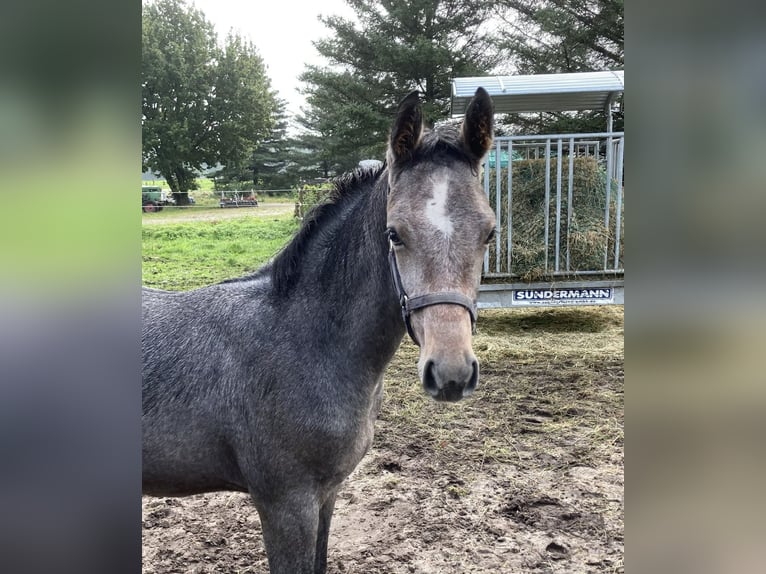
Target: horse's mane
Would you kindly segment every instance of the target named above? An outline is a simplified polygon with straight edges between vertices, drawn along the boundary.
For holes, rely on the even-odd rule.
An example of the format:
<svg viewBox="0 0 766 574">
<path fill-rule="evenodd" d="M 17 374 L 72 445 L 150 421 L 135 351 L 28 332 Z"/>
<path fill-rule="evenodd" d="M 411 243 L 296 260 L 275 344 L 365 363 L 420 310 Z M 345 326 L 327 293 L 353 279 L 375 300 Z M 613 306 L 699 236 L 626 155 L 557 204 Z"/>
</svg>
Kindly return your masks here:
<svg viewBox="0 0 766 574">
<path fill-rule="evenodd" d="M 384 166 L 369 168 L 358 168 L 333 180 L 333 187 L 326 200 L 314 207 L 306 216 L 300 228 L 292 240 L 276 255 L 271 264 L 270 271 L 273 288 L 277 293 L 284 294 L 295 284 L 300 268 L 299 262 L 302 255 L 307 251 L 310 240 L 318 233 L 345 208 L 347 203 L 360 195 L 369 191 L 385 168 Z"/>
<path fill-rule="evenodd" d="M 218 284 L 225 284 L 245 282 L 270 275 L 274 289 L 279 293 L 286 293 L 297 277 L 300 257 L 306 251 L 308 243 L 326 221 L 330 220 L 342 210 L 342 206 L 352 197 L 367 189 L 377 178 L 384 169 L 385 165 L 381 167 L 367 168 L 358 168 L 351 172 L 342 175 L 332 181 L 333 186 L 327 197 L 322 203 L 318 204 L 306 215 L 300 228 L 290 242 L 279 251 L 271 262 L 253 273 L 224 280 Z"/>
<path fill-rule="evenodd" d="M 325 200 L 313 208 L 306 216 L 300 228 L 292 239 L 274 258 L 270 264 L 249 275 L 222 281 L 222 283 L 230 283 L 247 281 L 270 275 L 274 292 L 284 296 L 297 281 L 301 266 L 300 261 L 313 238 L 331 221 L 344 210 L 348 203 L 368 191 L 386 167 L 385 163 L 383 166 L 371 168 L 358 168 L 333 180 L 333 187 Z M 412 164 L 427 160 L 447 165 L 457 160 L 471 163 L 471 159 L 462 143 L 458 125 L 445 124 L 425 132 L 408 163 Z"/>
</svg>

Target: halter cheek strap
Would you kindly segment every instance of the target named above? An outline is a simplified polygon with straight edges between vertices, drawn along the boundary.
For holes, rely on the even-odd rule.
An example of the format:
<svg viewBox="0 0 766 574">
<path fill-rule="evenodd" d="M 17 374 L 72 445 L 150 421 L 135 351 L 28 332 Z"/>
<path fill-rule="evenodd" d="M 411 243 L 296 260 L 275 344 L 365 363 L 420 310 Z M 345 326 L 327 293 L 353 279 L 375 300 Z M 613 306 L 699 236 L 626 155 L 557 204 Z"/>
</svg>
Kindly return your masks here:
<svg viewBox="0 0 766 574">
<path fill-rule="evenodd" d="M 408 334 L 416 345 L 420 346 L 411 324 L 411 314 L 415 310 L 434 305 L 445 304 L 452 304 L 461 306 L 468 310 L 471 320 L 472 329 L 474 333 L 477 317 L 477 307 L 475 301 L 458 292 L 436 292 L 409 298 L 403 286 L 397 263 L 393 242 L 389 240 L 389 250 L 388 259 L 394 284 L 400 304 L 402 315 Z"/>
</svg>

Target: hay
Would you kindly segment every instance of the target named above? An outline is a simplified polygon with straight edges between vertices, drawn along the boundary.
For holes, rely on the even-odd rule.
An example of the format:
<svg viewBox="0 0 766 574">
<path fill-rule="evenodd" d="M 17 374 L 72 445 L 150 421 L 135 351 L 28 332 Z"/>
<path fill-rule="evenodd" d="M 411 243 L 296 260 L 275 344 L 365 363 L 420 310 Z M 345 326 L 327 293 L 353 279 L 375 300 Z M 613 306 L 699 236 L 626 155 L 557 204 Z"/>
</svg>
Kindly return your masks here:
<svg viewBox="0 0 766 574">
<path fill-rule="evenodd" d="M 593 157 L 575 158 L 573 168 L 572 211 L 571 224 L 567 225 L 568 199 L 568 175 L 570 158 L 562 158 L 562 186 L 560 242 L 560 270 L 566 271 L 567 233 L 569 241 L 570 271 L 583 270 L 599 270 L 603 268 L 604 252 L 608 250 L 608 267 L 613 265 L 616 214 L 617 182 L 612 180 L 609 230 L 603 225 L 606 200 L 606 173 Z M 546 169 L 544 158 L 512 162 L 512 197 L 513 223 L 511 271 L 526 280 L 533 280 L 547 276 L 554 268 L 555 248 L 557 159 L 551 157 L 550 170 L 550 199 L 547 207 L 549 218 L 548 251 L 548 273 L 545 268 L 545 191 Z M 501 221 L 498 231 L 501 246 L 500 270 L 507 273 L 509 223 L 508 218 L 508 193 L 507 168 L 501 171 Z M 496 209 L 495 169 L 489 169 L 490 205 Z M 489 249 L 490 271 L 496 270 L 496 246 L 492 242 Z M 619 267 L 623 266 L 624 218 L 621 223 L 620 238 Z"/>
<path fill-rule="evenodd" d="M 377 426 L 376 441 L 396 450 L 437 456 L 440 464 L 473 465 L 479 461 L 508 462 L 520 468 L 537 464 L 527 458 L 528 451 L 550 453 L 557 448 L 561 460 L 575 454 L 580 462 L 602 464 L 613 454 L 615 441 L 622 441 L 622 419 L 624 340 L 624 309 L 620 306 L 539 309 L 481 309 L 472 346 L 480 365 L 480 382 L 476 393 L 471 399 L 455 403 L 438 403 L 426 397 L 419 379 L 417 365 L 419 350 L 406 336 L 385 374 L 386 396 Z M 547 409 L 552 416 L 530 433 L 526 405 Z"/>
</svg>

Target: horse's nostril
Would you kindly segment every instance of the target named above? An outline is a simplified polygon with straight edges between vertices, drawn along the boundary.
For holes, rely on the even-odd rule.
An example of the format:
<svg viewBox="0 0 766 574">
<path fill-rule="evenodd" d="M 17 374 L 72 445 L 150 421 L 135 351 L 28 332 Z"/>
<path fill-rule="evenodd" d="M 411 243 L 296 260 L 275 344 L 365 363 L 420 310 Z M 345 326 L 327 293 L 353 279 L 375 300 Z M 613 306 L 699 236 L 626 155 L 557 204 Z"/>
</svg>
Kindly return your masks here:
<svg viewBox="0 0 766 574">
<path fill-rule="evenodd" d="M 477 386 L 479 375 L 479 368 L 478 361 L 474 359 L 471 364 L 472 370 L 471 376 L 466 386 L 467 390 L 474 390 Z"/>
<path fill-rule="evenodd" d="M 427 394 L 440 401 L 457 401 L 472 394 L 478 384 L 479 368 L 477 360 L 473 358 L 464 362 L 455 364 L 445 363 L 438 363 L 432 360 L 426 360 L 422 376 L 423 387 Z"/>
<path fill-rule="evenodd" d="M 428 360 L 425 365 L 423 379 L 423 384 L 424 388 L 429 394 L 434 395 L 438 393 L 439 389 L 438 385 L 434 371 L 435 366 L 433 361 Z"/>
</svg>

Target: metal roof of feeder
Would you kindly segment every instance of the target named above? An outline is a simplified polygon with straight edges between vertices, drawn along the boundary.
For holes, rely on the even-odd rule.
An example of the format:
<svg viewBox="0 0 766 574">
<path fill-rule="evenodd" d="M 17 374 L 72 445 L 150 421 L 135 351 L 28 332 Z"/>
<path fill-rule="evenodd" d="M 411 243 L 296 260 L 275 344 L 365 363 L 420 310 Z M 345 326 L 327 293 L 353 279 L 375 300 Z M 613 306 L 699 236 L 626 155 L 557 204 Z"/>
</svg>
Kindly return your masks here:
<svg viewBox="0 0 766 574">
<path fill-rule="evenodd" d="M 529 75 L 456 78 L 452 80 L 452 94 L 451 109 L 452 117 L 463 116 L 468 104 L 478 87 L 484 87 L 493 99 L 496 113 L 544 112 L 559 111 L 604 110 L 624 89 L 624 70 L 611 71 Z"/>
</svg>

